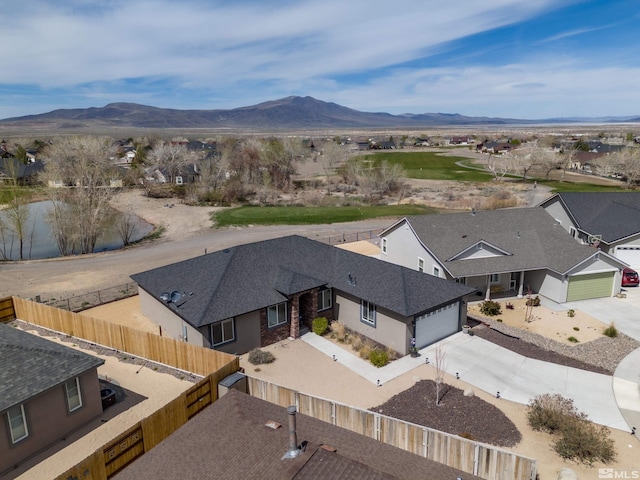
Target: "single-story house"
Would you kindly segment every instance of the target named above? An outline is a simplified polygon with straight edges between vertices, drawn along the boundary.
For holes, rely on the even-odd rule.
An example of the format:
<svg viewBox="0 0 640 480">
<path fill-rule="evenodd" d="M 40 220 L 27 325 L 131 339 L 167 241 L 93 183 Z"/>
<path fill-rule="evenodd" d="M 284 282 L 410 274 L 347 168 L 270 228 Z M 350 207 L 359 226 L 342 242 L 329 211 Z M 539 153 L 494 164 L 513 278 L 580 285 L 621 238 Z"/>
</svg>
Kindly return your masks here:
<svg viewBox="0 0 640 480">
<path fill-rule="evenodd" d="M 28 458 L 67 436 L 71 432 L 103 413 L 97 369 L 105 361 L 98 358 L 57 343 L 0 323 L 0 413 L 4 432 L 0 436 L 0 476 L 10 471 Z"/>
<path fill-rule="evenodd" d="M 522 296 L 530 291 L 560 303 L 582 299 L 612 296 L 620 291 L 621 270 L 626 266 L 619 260 L 590 246 L 577 244 L 566 233 L 562 227 L 541 208 L 512 209 L 407 217 L 398 221 L 381 232 L 381 258 L 386 261 L 411 268 L 441 278 L 451 279 L 476 288 L 488 299 L 495 293 L 511 292 L 515 295 Z"/>
<path fill-rule="evenodd" d="M 269 479 L 290 480 L 297 479 L 332 480 L 336 479 L 409 480 L 418 478 L 479 480 L 476 476 L 317 419 L 295 412 L 295 407 L 289 409 L 262 400 L 236 390 L 231 390 L 202 411 L 159 444 L 141 456 L 114 476 L 112 480 L 154 480 L 162 478 L 179 478 L 185 480 L 195 480 L 205 478 L 238 479 Z"/>
<path fill-rule="evenodd" d="M 640 192 L 567 192 L 554 195 L 539 205 L 565 230 L 580 243 L 597 246 L 600 250 L 609 254 L 637 269 L 640 269 Z"/>
<path fill-rule="evenodd" d="M 460 330 L 466 318 L 465 296 L 475 292 L 473 288 L 420 274 L 412 270 L 295 235 L 236 246 L 130 276 L 139 286 L 141 311 L 161 326 L 163 334 L 198 345 L 238 354 L 291 337 L 298 338 L 302 329 L 311 328 L 313 318 L 320 317 L 339 321 L 349 328 L 402 354 L 408 353 L 412 338 L 416 338 L 418 347 L 426 346 Z"/>
</svg>

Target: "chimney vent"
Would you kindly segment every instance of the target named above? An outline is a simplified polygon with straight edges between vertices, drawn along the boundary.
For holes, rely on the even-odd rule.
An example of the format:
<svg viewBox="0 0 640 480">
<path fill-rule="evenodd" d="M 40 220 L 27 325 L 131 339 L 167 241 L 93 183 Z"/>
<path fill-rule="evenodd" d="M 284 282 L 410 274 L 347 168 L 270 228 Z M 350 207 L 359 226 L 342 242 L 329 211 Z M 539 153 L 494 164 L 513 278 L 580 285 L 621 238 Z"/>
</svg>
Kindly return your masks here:
<svg viewBox="0 0 640 480">
<path fill-rule="evenodd" d="M 289 438 L 289 448 L 283 457 L 283 459 L 288 459 L 295 458 L 302 452 L 298 447 L 296 427 L 296 406 L 289 406 L 287 409 L 288 416 Z"/>
</svg>

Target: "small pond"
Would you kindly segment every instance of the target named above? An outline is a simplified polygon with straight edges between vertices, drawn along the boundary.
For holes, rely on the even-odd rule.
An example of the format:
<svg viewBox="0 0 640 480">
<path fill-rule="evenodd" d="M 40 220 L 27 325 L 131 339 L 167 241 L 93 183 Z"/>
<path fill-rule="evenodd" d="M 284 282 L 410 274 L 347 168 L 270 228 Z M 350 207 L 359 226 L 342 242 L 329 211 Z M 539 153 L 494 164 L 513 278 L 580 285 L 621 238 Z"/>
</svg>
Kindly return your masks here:
<svg viewBox="0 0 640 480">
<path fill-rule="evenodd" d="M 52 229 L 45 219 L 52 206 L 52 201 L 43 201 L 29 204 L 29 213 L 23 250 L 23 259 L 38 259 L 59 257 L 60 255 L 57 244 L 51 234 Z M 0 259 L 13 260 L 19 260 L 19 240 L 5 228 L 3 233 L 0 228 Z M 98 238 L 94 252 L 115 250 L 123 247 L 123 242 L 115 228 L 108 228 L 106 232 Z M 154 226 L 135 216 L 135 230 L 130 242 L 142 239 L 153 230 Z M 6 219 L 6 213 L 0 210 L 0 219 Z M 113 224 L 119 214 L 115 214 L 110 223 Z"/>
</svg>

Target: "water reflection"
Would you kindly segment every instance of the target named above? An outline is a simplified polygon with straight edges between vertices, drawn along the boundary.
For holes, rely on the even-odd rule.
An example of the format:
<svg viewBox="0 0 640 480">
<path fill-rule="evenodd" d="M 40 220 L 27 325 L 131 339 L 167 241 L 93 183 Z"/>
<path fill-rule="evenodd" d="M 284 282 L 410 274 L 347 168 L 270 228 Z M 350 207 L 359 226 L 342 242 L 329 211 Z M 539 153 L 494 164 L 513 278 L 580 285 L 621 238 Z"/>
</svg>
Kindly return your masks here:
<svg viewBox="0 0 640 480">
<path fill-rule="evenodd" d="M 37 259 L 59 257 L 60 253 L 52 234 L 51 226 L 45 220 L 53 204 L 50 200 L 28 204 L 29 212 L 24 238 L 23 251 L 23 259 Z M 0 228 L 0 259 L 9 260 L 19 260 L 19 242 L 18 237 L 10 232 L 7 212 L 0 210 L 0 222 L 5 223 L 5 228 Z M 122 248 L 123 242 L 114 226 L 120 213 L 115 213 L 109 220 L 109 225 L 104 234 L 98 237 L 94 251 L 97 252 Z M 135 229 L 130 242 L 137 241 L 147 235 L 153 230 L 153 226 L 140 218 L 135 216 Z"/>
</svg>

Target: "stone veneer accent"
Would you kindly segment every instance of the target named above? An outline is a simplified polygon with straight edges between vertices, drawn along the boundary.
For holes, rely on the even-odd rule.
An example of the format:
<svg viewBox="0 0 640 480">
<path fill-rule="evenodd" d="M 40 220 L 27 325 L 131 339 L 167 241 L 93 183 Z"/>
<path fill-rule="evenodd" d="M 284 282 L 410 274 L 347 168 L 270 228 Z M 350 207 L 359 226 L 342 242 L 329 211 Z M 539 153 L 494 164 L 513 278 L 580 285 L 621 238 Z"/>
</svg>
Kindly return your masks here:
<svg viewBox="0 0 640 480">
<path fill-rule="evenodd" d="M 261 342 L 261 346 L 266 346 L 288 338 L 290 331 L 290 321 L 269 329 L 268 325 L 267 314 L 267 309 L 260 309 L 260 320 Z"/>
</svg>

